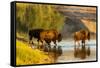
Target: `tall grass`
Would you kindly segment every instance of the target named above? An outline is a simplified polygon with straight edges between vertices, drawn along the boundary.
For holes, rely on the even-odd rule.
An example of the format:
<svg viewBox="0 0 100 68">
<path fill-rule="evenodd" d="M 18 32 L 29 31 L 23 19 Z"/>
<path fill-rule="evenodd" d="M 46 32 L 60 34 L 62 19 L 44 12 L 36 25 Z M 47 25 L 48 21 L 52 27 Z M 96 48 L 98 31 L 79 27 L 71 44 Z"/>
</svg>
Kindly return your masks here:
<svg viewBox="0 0 100 68">
<path fill-rule="evenodd" d="M 23 65 L 36 64 L 44 64 L 51 63 L 51 59 L 47 56 L 49 55 L 47 55 L 43 52 L 37 49 L 33 49 L 27 45 L 30 45 L 26 42 L 24 42 L 17 40 L 16 41 L 16 65 Z"/>
</svg>

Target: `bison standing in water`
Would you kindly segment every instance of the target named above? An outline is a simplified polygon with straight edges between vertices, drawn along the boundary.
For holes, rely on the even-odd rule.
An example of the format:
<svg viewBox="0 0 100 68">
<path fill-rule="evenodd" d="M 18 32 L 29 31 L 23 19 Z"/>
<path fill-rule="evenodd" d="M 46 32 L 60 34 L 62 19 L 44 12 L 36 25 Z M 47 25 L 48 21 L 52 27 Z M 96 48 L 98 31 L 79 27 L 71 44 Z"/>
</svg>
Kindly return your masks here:
<svg viewBox="0 0 100 68">
<path fill-rule="evenodd" d="M 40 40 L 42 43 L 42 45 L 44 40 L 49 46 L 51 42 L 51 41 L 56 45 L 57 45 L 56 42 L 56 41 L 60 42 L 62 39 L 62 38 L 61 34 L 56 31 L 58 30 L 45 30 L 41 32 L 40 35 Z"/>
<path fill-rule="evenodd" d="M 85 40 L 90 40 L 90 32 L 86 30 L 81 30 L 79 31 L 74 33 L 74 37 L 75 45 L 75 49 L 74 56 L 77 57 L 78 55 L 79 53 L 81 57 L 81 58 L 85 58 L 86 56 L 86 51 L 85 44 Z M 82 44 L 82 48 L 80 50 L 79 46 L 80 48 L 80 40 Z M 77 42 L 79 47 L 77 48 L 76 49 L 76 44 Z M 89 51 L 91 50 L 87 49 L 89 50 L 88 53 L 91 53 Z"/>
<path fill-rule="evenodd" d="M 38 45 L 39 45 L 40 36 L 40 32 L 41 32 L 45 29 L 31 29 L 33 30 L 29 30 L 29 43 L 33 43 L 33 44 L 35 43 L 31 42 L 33 37 L 37 39 Z"/>
<path fill-rule="evenodd" d="M 33 36 L 34 38 L 37 38 L 38 44 L 39 45 L 39 40 L 42 43 L 42 45 L 44 45 L 43 42 L 45 41 L 49 46 L 52 40 L 56 46 L 57 45 L 56 42 L 58 40 L 59 43 L 62 40 L 62 37 L 60 33 L 59 34 L 57 30 L 51 29 L 51 30 L 44 30 L 44 29 L 34 29 L 29 31 L 29 43 L 30 43 L 30 41 L 32 41 Z M 40 49 L 40 46 L 39 46 Z M 33 43 L 33 42 L 32 42 Z M 50 47 L 50 46 L 49 47 Z"/>
<path fill-rule="evenodd" d="M 81 30 L 79 31 L 74 33 L 74 37 L 75 45 L 76 48 L 76 42 L 77 42 L 79 46 L 80 46 L 79 40 L 80 41 L 81 41 L 83 46 L 84 44 L 85 46 L 85 40 L 90 40 L 90 32 L 86 30 Z"/>
</svg>

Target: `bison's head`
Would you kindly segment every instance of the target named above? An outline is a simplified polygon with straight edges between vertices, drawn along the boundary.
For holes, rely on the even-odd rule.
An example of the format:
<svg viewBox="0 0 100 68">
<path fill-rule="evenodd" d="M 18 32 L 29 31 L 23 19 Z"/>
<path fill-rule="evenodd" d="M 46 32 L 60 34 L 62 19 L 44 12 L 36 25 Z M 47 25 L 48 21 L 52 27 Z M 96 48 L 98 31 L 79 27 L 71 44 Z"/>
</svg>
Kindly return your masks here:
<svg viewBox="0 0 100 68">
<path fill-rule="evenodd" d="M 58 41 L 59 43 L 62 39 L 62 36 L 59 32 L 58 37 Z"/>
</svg>

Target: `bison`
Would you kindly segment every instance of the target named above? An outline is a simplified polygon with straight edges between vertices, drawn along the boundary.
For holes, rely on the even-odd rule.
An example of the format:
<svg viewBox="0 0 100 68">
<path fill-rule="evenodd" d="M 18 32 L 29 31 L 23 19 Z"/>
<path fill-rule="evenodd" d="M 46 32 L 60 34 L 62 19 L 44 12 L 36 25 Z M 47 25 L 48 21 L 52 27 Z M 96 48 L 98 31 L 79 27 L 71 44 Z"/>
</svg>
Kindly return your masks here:
<svg viewBox="0 0 100 68">
<path fill-rule="evenodd" d="M 52 40 L 54 44 L 57 45 L 56 42 L 56 41 L 60 42 L 62 40 L 62 36 L 59 32 L 58 34 L 58 31 L 53 29 L 51 30 L 45 30 L 40 33 L 40 41 L 43 43 L 44 40 L 49 46 Z"/>
<path fill-rule="evenodd" d="M 84 29 L 83 29 L 79 31 L 74 33 L 74 35 L 75 47 L 76 49 L 76 43 L 77 41 L 79 46 L 80 46 L 80 42 L 78 41 L 81 41 L 83 46 L 84 44 L 85 46 L 85 40 L 90 40 L 90 32 Z"/>
<path fill-rule="evenodd" d="M 41 32 L 45 29 L 31 29 L 33 30 L 29 30 L 29 42 L 30 44 L 30 40 L 31 42 L 33 37 L 37 39 L 38 43 L 39 43 L 40 36 L 40 32 Z M 32 43 L 33 43 L 33 42 L 32 41 Z"/>
<path fill-rule="evenodd" d="M 37 38 L 37 40 L 39 45 L 39 41 L 42 43 L 42 45 L 44 45 L 43 42 L 45 41 L 49 46 L 52 40 L 56 46 L 57 45 L 56 42 L 58 40 L 59 43 L 62 40 L 62 35 L 60 33 L 59 34 L 57 30 L 51 29 L 51 30 L 44 30 L 44 29 L 33 29 L 33 30 L 29 30 L 29 44 L 32 39 L 34 37 L 34 38 Z M 39 46 L 40 49 L 40 46 Z M 33 43 L 33 42 L 32 42 Z M 50 47 L 50 46 L 49 47 Z"/>
</svg>

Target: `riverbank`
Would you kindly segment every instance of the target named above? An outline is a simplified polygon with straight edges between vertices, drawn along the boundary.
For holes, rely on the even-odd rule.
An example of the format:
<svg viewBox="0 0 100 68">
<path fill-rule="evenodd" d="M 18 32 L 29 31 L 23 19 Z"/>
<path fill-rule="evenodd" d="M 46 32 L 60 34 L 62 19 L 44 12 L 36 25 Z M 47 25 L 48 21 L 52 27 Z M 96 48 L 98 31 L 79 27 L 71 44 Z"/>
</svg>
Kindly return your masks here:
<svg viewBox="0 0 100 68">
<path fill-rule="evenodd" d="M 50 56 L 44 52 L 37 49 L 34 49 L 28 46 L 30 45 L 26 42 L 24 42 L 20 40 L 21 41 L 17 40 L 16 41 L 16 65 L 25 65 L 38 64 L 48 64 L 53 63 L 54 60 L 53 60 L 52 56 Z"/>
</svg>

